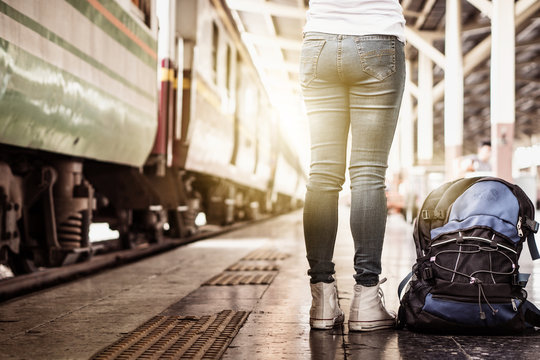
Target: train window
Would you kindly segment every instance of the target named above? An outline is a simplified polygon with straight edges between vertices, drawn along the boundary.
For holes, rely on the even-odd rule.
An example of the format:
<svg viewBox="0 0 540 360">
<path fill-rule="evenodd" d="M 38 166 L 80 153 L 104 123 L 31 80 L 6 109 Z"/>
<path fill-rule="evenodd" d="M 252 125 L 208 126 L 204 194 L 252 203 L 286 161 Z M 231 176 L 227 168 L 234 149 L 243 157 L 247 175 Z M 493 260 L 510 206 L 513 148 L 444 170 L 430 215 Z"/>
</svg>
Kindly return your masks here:
<svg viewBox="0 0 540 360">
<path fill-rule="evenodd" d="M 152 25 L 150 24 L 151 18 L 151 0 L 131 0 L 132 4 L 138 9 L 140 10 L 141 14 L 141 20 L 149 27 Z"/>
<path fill-rule="evenodd" d="M 217 79 L 218 56 L 219 34 L 219 30 L 217 25 L 215 21 L 212 24 L 212 52 L 211 57 L 213 74 L 212 75 L 215 82 Z"/>
</svg>

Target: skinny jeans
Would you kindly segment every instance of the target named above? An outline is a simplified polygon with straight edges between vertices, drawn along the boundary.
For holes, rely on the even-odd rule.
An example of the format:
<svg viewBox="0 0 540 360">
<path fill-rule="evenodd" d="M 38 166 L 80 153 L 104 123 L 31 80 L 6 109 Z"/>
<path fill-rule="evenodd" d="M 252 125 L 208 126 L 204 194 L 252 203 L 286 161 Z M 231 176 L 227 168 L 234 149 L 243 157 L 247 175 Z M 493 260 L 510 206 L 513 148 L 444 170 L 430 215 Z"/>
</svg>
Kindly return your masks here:
<svg viewBox="0 0 540 360">
<path fill-rule="evenodd" d="M 300 80 L 309 123 L 311 140 L 311 161 L 303 217 L 305 243 L 310 275 L 312 283 L 333 281 L 334 268 L 333 257 L 338 221 L 338 197 L 345 180 L 348 135 L 351 130 L 351 151 L 349 167 L 351 194 L 350 226 L 355 249 L 354 264 L 356 283 L 366 286 L 372 286 L 378 283 L 381 270 L 381 258 L 387 214 L 385 190 L 385 177 L 389 152 L 396 127 L 405 81 L 404 45 L 395 36 L 385 35 L 357 36 L 309 32 L 304 34 L 301 53 Z"/>
</svg>

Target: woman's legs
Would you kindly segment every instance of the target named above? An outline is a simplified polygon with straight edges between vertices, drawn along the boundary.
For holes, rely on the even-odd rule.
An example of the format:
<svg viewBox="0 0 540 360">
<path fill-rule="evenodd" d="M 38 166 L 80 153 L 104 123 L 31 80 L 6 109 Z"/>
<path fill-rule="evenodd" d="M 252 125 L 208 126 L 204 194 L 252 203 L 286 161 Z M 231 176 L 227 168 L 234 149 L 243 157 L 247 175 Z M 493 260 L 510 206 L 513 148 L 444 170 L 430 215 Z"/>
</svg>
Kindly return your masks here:
<svg viewBox="0 0 540 360">
<path fill-rule="evenodd" d="M 301 74 L 303 93 L 310 125 L 311 143 L 311 164 L 304 211 L 304 231 L 313 301 L 310 313 L 311 327 L 327 328 L 342 321 L 343 315 L 337 304 L 337 295 L 333 281 L 334 267 L 333 258 L 338 216 L 338 195 L 344 182 L 348 131 L 350 125 L 352 133 L 352 150 L 350 166 L 352 197 L 350 225 L 355 245 L 355 284 L 349 323 L 350 330 L 368 331 L 393 326 L 395 315 L 387 311 L 382 302 L 378 278 L 381 271 L 381 255 L 386 219 L 385 175 L 388 155 L 396 126 L 404 83 L 404 64 L 403 45 L 393 37 L 374 35 L 359 37 L 340 35 L 312 34 L 306 36 L 301 56 L 302 68 Z"/>
<path fill-rule="evenodd" d="M 347 89 L 337 81 L 336 74 L 336 36 L 327 35 L 320 37 L 316 34 L 312 40 L 306 39 L 302 58 L 303 66 L 303 93 L 310 126 L 311 144 L 311 163 L 304 210 L 304 232 L 307 255 L 310 267 L 308 272 L 311 278 L 312 305 L 310 311 L 310 327 L 320 329 L 328 329 L 343 322 L 345 316 L 339 306 L 336 285 L 333 278 L 334 270 L 333 256 L 338 220 L 338 195 L 344 182 L 347 141 L 349 127 L 348 94 Z M 330 73 L 329 77 L 322 79 L 315 75 L 323 73 Z"/>
<path fill-rule="evenodd" d="M 388 156 L 397 122 L 405 78 L 403 45 L 393 37 L 374 35 L 359 37 L 315 34 L 304 39 L 311 45 L 306 48 L 306 69 L 303 93 L 310 126 L 311 142 L 311 166 L 304 212 L 304 228 L 307 254 L 312 282 L 329 282 L 333 281 L 334 265 L 332 260 L 337 229 L 337 214 L 338 194 L 344 182 L 348 130 L 350 125 L 352 134 L 352 149 L 349 169 L 351 180 L 351 229 L 355 245 L 355 278 L 358 284 L 369 286 L 377 284 L 381 268 L 381 256 L 386 220 L 385 176 Z"/>
<path fill-rule="evenodd" d="M 386 54 L 390 49 L 394 49 L 394 56 L 381 56 L 374 65 L 368 67 L 373 76 L 361 78 L 350 86 L 350 113 L 352 137 L 350 166 L 351 190 L 351 211 L 350 224 L 355 246 L 354 266 L 356 271 L 355 278 L 358 285 L 373 286 L 378 283 L 381 270 L 381 258 L 387 214 L 385 190 L 385 178 L 388 157 L 397 122 L 405 78 L 404 67 L 403 45 L 395 40 L 377 40 L 372 39 L 365 41 L 357 41 L 356 44 L 362 59 L 362 66 L 367 66 L 363 57 L 378 51 Z"/>
<path fill-rule="evenodd" d="M 333 281 L 334 268 L 333 257 L 338 218 L 338 195 L 343 186 L 346 164 L 346 151 L 349 126 L 348 97 L 346 90 L 343 86 L 329 84 L 325 82 L 314 80 L 309 88 L 304 89 L 304 98 L 309 118 L 311 141 L 311 164 L 304 209 L 304 234 L 308 260 L 310 267 L 308 273 L 311 277 L 311 283 Z"/>
<path fill-rule="evenodd" d="M 351 178 L 351 203 L 350 224 L 355 246 L 354 266 L 356 271 L 355 278 L 358 284 L 369 286 L 376 285 L 379 280 L 378 276 L 381 272 L 381 257 L 387 214 L 387 208 L 385 192 L 385 177 L 388 154 L 397 120 L 397 116 L 394 117 L 392 108 L 375 110 L 364 103 L 375 101 L 371 99 L 358 99 L 352 90 L 350 101 L 356 105 L 351 111 L 352 143 L 351 161 L 349 169 Z"/>
</svg>

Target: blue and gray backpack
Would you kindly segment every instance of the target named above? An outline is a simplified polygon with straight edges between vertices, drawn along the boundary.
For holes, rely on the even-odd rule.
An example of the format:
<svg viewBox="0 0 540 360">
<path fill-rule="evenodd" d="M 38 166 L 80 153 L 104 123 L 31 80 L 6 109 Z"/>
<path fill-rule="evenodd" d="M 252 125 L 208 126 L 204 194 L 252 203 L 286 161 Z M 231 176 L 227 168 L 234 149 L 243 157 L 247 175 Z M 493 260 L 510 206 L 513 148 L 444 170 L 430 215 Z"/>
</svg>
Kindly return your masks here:
<svg viewBox="0 0 540 360">
<path fill-rule="evenodd" d="M 401 282 L 399 291 L 401 304 L 398 317 L 398 325 L 416 331 L 446 333 L 503 334 L 522 332 L 529 327 L 540 326 L 540 312 L 527 298 L 525 288 L 529 275 L 520 272 L 518 262 L 524 241 L 528 242 L 531 257 L 535 260 L 540 258 L 533 235 L 538 231 L 538 223 L 534 220 L 535 210 L 531 201 L 520 187 L 498 178 L 490 177 L 477 177 L 461 179 L 443 184 L 428 195 L 415 222 L 413 235 L 417 254 L 417 259 L 410 274 Z M 405 294 L 401 294 L 406 285 Z"/>
</svg>

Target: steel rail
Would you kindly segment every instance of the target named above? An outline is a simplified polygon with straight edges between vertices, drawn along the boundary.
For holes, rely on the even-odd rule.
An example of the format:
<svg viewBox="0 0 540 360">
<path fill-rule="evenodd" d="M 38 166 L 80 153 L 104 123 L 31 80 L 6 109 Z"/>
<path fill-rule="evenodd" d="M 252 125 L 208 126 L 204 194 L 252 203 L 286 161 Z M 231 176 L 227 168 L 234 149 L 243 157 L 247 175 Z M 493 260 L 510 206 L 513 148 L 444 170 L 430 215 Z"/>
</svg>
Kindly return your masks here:
<svg viewBox="0 0 540 360">
<path fill-rule="evenodd" d="M 239 222 L 229 225 L 218 227 L 214 230 L 208 231 L 204 231 L 182 239 L 164 237 L 163 242 L 151 244 L 147 247 L 123 250 L 119 250 L 93 256 L 89 259 L 83 262 L 54 268 L 49 268 L 31 273 L 17 276 L 8 279 L 0 280 L 0 302 L 4 301 L 63 283 L 107 269 L 127 264 L 154 255 L 197 241 L 220 235 L 244 227 L 270 219 L 273 216 L 269 215 L 256 220 Z"/>
</svg>

